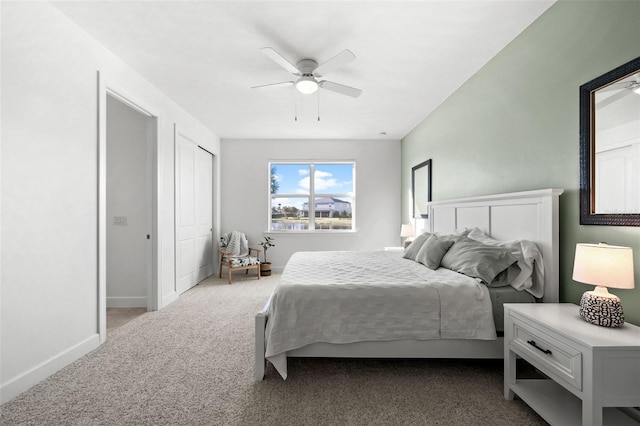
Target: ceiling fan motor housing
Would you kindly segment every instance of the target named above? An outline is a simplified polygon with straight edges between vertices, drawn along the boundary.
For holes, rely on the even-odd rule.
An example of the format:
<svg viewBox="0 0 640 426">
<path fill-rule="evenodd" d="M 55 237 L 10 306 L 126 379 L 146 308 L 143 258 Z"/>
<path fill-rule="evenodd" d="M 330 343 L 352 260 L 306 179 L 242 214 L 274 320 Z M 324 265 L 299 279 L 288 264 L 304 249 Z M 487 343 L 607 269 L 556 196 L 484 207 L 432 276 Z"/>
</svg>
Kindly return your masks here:
<svg viewBox="0 0 640 426">
<path fill-rule="evenodd" d="M 314 60 L 310 59 L 302 59 L 297 63 L 297 67 L 300 72 L 304 75 L 308 75 L 311 76 L 314 70 L 318 67 L 318 63 Z"/>
</svg>

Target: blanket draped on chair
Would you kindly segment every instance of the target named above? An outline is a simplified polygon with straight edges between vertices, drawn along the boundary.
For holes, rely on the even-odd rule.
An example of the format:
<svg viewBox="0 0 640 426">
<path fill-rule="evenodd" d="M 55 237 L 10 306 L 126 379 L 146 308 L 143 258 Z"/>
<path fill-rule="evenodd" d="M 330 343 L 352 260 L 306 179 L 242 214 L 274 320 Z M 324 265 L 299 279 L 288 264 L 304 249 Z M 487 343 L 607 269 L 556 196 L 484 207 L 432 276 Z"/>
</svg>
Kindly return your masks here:
<svg viewBox="0 0 640 426">
<path fill-rule="evenodd" d="M 233 231 L 222 236 L 221 238 L 221 247 L 226 251 L 230 252 L 231 256 L 230 262 L 232 267 L 255 265 L 260 263 L 259 259 L 254 256 L 249 256 L 249 250 L 247 238 L 244 233 L 237 231 Z"/>
</svg>

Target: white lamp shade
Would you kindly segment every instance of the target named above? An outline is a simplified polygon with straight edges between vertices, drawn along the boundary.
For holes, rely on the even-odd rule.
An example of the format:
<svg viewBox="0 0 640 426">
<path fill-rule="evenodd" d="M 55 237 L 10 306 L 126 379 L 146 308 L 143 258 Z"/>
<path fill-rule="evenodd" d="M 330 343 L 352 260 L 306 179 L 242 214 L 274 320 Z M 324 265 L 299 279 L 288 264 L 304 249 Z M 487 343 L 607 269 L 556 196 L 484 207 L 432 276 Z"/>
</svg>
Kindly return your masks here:
<svg viewBox="0 0 640 426">
<path fill-rule="evenodd" d="M 575 255 L 573 273 L 573 280 L 583 283 L 599 286 L 626 289 L 630 289 L 634 288 L 634 279 L 633 250 L 629 247 L 613 246 L 601 243 L 602 244 L 577 244 Z"/>
<path fill-rule="evenodd" d="M 403 237 L 412 237 L 416 234 L 414 234 L 414 229 L 412 225 L 413 224 L 402 224 L 401 229 L 400 236 Z"/>
</svg>

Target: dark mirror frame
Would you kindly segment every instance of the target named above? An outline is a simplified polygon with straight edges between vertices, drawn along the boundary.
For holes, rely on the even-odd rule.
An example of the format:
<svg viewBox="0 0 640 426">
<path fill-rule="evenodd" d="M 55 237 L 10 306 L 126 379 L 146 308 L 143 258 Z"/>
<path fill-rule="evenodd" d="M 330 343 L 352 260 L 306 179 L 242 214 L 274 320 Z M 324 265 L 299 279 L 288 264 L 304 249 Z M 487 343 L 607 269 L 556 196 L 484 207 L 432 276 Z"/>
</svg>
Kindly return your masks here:
<svg viewBox="0 0 640 426">
<path fill-rule="evenodd" d="M 598 214 L 594 212 L 594 175 L 595 141 L 592 136 L 594 132 L 593 107 L 593 92 L 617 80 L 640 70 L 640 57 L 639 57 L 580 86 L 580 161 L 579 165 L 580 171 L 580 225 L 587 225 L 638 226 L 640 226 L 640 214 Z"/>
<path fill-rule="evenodd" d="M 411 216 L 417 219 L 428 219 L 428 214 L 423 214 L 419 216 L 416 216 L 416 172 L 426 166 L 427 180 L 427 193 L 425 194 L 427 203 L 432 200 L 431 195 L 432 169 L 432 160 L 430 159 L 412 167 L 412 200 L 413 200 Z"/>
</svg>

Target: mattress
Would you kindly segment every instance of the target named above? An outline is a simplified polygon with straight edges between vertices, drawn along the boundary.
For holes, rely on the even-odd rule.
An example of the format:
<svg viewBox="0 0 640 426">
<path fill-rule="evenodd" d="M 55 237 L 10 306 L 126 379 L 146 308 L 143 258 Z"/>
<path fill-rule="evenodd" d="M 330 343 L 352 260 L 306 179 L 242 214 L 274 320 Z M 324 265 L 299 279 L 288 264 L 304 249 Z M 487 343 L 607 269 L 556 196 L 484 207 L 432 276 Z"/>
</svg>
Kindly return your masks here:
<svg viewBox="0 0 640 426">
<path fill-rule="evenodd" d="M 363 341 L 390 341 L 404 339 L 428 340 L 433 339 L 467 339 L 494 340 L 496 336 L 489 289 L 474 279 L 443 268 L 432 270 L 411 260 L 403 259 L 398 252 L 333 252 L 298 252 L 291 257 L 270 300 L 265 331 L 266 348 L 265 355 L 282 375 L 286 378 L 286 352 L 313 343 L 349 343 Z"/>
</svg>

